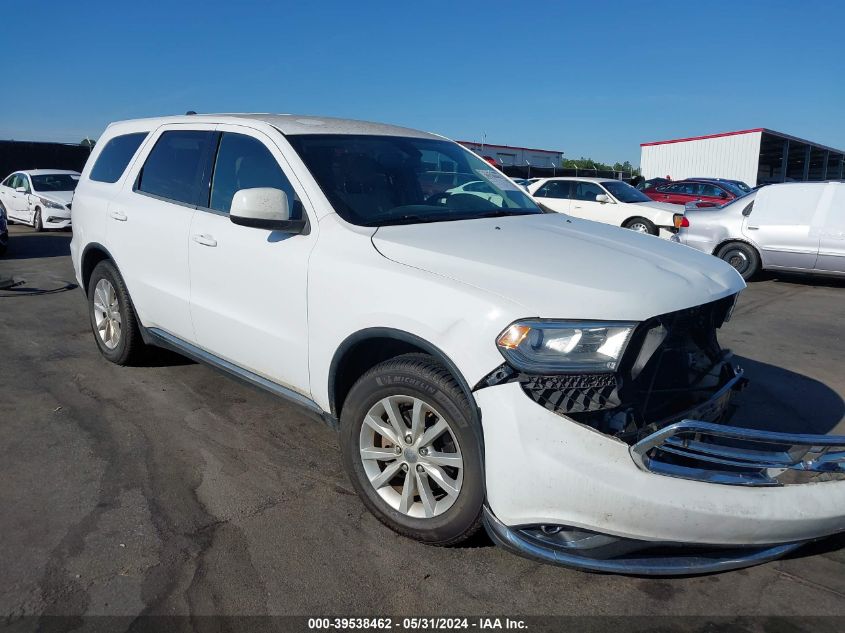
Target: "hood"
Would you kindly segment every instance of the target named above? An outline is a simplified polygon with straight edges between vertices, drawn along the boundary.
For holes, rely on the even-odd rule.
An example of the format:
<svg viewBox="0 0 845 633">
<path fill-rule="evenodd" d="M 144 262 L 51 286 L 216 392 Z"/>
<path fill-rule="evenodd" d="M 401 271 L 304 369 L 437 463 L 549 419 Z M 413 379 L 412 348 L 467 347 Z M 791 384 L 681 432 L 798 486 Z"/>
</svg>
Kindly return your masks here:
<svg viewBox="0 0 845 633">
<path fill-rule="evenodd" d="M 34 195 L 66 205 L 70 203 L 74 195 L 74 191 L 57 191 L 41 192 L 35 191 Z"/>
<path fill-rule="evenodd" d="M 380 227 L 371 239 L 377 250 L 391 260 L 474 286 L 525 306 L 525 317 L 580 319 L 643 320 L 661 314 L 706 303 L 737 292 L 745 287 L 740 275 L 724 261 L 681 245 L 625 229 L 555 214 L 534 215 Z"/>
</svg>

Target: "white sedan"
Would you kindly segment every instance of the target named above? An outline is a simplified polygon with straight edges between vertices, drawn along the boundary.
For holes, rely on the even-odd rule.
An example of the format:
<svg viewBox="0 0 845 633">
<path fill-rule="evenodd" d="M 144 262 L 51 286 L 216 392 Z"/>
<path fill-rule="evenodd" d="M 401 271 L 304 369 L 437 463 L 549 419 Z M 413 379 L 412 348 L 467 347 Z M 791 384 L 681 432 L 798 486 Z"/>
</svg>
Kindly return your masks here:
<svg viewBox="0 0 845 633">
<path fill-rule="evenodd" d="M 633 187 L 622 181 L 609 179 L 578 177 L 558 177 L 541 179 L 531 184 L 527 190 L 537 202 L 550 210 L 585 219 L 628 228 L 636 231 L 668 238 L 677 231 L 676 224 L 681 218 L 677 205 L 655 202 Z"/>
<path fill-rule="evenodd" d="M 39 231 L 46 229 L 63 229 L 71 226 L 71 201 L 80 176 L 79 172 L 66 170 L 39 170 L 16 171 L 0 183 L 0 204 L 6 211 L 8 221 L 29 224 Z"/>
</svg>

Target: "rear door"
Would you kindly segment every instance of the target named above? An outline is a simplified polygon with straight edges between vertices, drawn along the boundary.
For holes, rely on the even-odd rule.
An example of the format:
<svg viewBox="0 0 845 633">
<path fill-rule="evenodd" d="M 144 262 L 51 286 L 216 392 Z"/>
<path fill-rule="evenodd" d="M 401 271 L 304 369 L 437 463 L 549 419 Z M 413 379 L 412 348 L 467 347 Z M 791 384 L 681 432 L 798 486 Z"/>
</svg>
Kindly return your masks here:
<svg viewBox="0 0 845 633">
<path fill-rule="evenodd" d="M 821 197 L 825 187 L 819 184 L 794 184 L 766 186 L 758 192 L 750 215 L 744 218 L 742 230 L 744 236 L 758 246 L 764 268 L 786 268 L 800 270 L 813 270 L 819 252 L 820 232 L 813 224 Z"/>
<path fill-rule="evenodd" d="M 193 342 L 194 334 L 190 316 L 189 300 L 190 288 L 188 262 L 189 228 L 199 199 L 200 187 L 210 152 L 215 125 L 198 123 L 190 125 L 174 124 L 163 126 L 153 133 L 142 154 L 132 167 L 119 194 L 108 204 L 107 241 L 130 292 L 136 309 L 143 325 L 163 330 L 183 340 Z"/>
<path fill-rule="evenodd" d="M 570 210 L 570 194 L 573 181 L 561 180 L 550 180 L 543 184 L 534 192 L 533 196 L 541 204 L 556 212 L 569 214 Z"/>
<path fill-rule="evenodd" d="M 818 258 L 816 264 L 816 270 L 823 272 L 845 273 L 845 183 L 829 183 L 820 205 L 819 223 L 821 230 Z"/>
</svg>

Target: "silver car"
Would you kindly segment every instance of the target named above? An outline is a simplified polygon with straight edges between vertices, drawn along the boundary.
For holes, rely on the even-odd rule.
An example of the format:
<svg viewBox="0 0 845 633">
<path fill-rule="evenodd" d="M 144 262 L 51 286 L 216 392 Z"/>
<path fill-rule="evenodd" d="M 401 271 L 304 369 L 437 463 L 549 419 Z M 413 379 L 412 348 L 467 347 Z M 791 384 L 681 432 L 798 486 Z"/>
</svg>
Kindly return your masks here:
<svg viewBox="0 0 845 633">
<path fill-rule="evenodd" d="M 672 240 L 719 257 L 730 263 L 747 280 L 762 269 L 768 269 L 838 275 L 845 275 L 845 182 L 816 182 L 775 184 L 760 189 L 720 207 L 713 208 L 687 209 L 682 227 Z"/>
</svg>

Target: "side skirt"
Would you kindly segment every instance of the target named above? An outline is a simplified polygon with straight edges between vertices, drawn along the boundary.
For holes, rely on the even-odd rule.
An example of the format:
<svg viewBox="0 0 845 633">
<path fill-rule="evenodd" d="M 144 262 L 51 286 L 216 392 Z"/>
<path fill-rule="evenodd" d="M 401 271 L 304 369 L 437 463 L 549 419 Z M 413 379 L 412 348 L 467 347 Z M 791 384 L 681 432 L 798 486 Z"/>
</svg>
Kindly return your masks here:
<svg viewBox="0 0 845 633">
<path fill-rule="evenodd" d="M 315 402 L 309 398 L 289 388 L 278 384 L 212 354 L 196 346 L 170 334 L 158 328 L 147 328 L 141 327 L 142 337 L 145 343 L 172 351 L 209 366 L 252 386 L 271 393 L 285 400 L 301 407 L 307 412 L 317 417 L 334 429 L 339 427 L 337 419 L 325 411 Z"/>
</svg>

